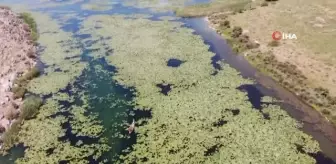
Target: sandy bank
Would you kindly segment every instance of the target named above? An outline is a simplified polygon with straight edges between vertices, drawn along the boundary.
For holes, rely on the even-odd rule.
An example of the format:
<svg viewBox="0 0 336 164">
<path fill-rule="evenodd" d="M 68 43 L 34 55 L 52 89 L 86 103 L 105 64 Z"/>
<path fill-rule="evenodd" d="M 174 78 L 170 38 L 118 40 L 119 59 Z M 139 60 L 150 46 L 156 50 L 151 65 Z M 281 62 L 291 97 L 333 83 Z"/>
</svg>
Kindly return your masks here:
<svg viewBox="0 0 336 164">
<path fill-rule="evenodd" d="M 8 8 L 4 7 L 0 7 L 0 72 L 1 79 L 0 80 L 0 128 L 0 133 L 3 132 L 4 128 L 8 128 L 11 124 L 12 120 L 17 116 L 20 110 L 20 106 L 22 103 L 22 99 L 17 99 L 13 98 L 13 94 L 11 90 L 14 86 L 13 82 L 17 77 L 22 75 L 35 65 L 36 62 L 35 59 L 36 48 L 32 40 L 31 33 L 29 26 L 15 13 Z"/>
</svg>

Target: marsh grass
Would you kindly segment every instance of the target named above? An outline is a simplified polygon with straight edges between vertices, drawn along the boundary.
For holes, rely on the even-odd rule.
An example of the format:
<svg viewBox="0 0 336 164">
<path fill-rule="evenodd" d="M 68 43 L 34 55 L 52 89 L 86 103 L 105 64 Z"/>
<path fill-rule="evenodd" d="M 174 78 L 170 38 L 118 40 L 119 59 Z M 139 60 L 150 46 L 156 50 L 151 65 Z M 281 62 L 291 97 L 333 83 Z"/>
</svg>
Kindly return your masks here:
<svg viewBox="0 0 336 164">
<path fill-rule="evenodd" d="M 24 96 L 26 92 L 26 88 L 20 86 L 16 86 L 12 88 L 13 96 L 14 99 L 16 99 L 24 97 Z"/>
<path fill-rule="evenodd" d="M 36 43 L 39 37 L 38 31 L 37 29 L 37 25 L 34 19 L 30 13 L 23 12 L 25 13 L 21 13 L 19 17 L 24 20 L 25 23 L 28 24 L 28 25 L 30 28 L 32 40 Z"/>
<path fill-rule="evenodd" d="M 217 1 L 210 3 L 204 4 L 200 4 L 184 7 L 186 8 L 180 8 L 176 10 L 175 11 L 176 15 L 182 17 L 199 17 L 211 15 L 211 14 L 219 12 L 230 12 L 235 13 L 239 12 L 240 13 L 244 11 L 249 5 L 250 1 L 246 0 L 240 0 L 236 1 Z"/>
<path fill-rule="evenodd" d="M 18 136 L 21 126 L 21 120 L 16 120 L 7 131 L 3 134 L 2 139 L 3 144 L 3 148 L 1 149 L 2 153 L 5 153 L 5 150 L 9 149 L 11 147 L 15 144 L 16 144 L 18 140 Z"/>
<path fill-rule="evenodd" d="M 28 89 L 26 89 L 29 82 L 31 80 L 39 76 L 40 74 L 40 72 L 38 68 L 37 67 L 33 67 L 26 73 L 22 76 L 21 77 L 17 77 L 14 81 L 15 86 L 13 87 L 11 91 L 13 92 L 13 97 L 14 99 L 23 98 L 27 90 Z"/>
<path fill-rule="evenodd" d="M 268 2 L 266 1 L 265 1 L 261 3 L 261 7 L 265 7 L 268 6 Z"/>
<path fill-rule="evenodd" d="M 280 46 L 280 42 L 276 40 L 273 40 L 269 42 L 268 45 L 268 46 L 272 47 L 276 47 Z"/>
<path fill-rule="evenodd" d="M 13 108 L 6 113 L 5 117 L 11 120 L 17 119 L 12 123 L 12 124 L 8 130 L 3 134 L 2 139 L 3 145 L 3 149 L 1 149 L 1 153 L 6 153 L 6 150 L 13 146 L 13 145 L 17 143 L 18 139 L 19 135 L 18 137 L 21 128 L 21 124 L 23 120 L 27 120 L 32 118 L 35 117 L 39 110 L 43 102 L 41 98 L 36 96 L 30 96 L 24 100 L 24 102 L 21 108 L 21 112 L 20 113 L 15 109 Z"/>
</svg>

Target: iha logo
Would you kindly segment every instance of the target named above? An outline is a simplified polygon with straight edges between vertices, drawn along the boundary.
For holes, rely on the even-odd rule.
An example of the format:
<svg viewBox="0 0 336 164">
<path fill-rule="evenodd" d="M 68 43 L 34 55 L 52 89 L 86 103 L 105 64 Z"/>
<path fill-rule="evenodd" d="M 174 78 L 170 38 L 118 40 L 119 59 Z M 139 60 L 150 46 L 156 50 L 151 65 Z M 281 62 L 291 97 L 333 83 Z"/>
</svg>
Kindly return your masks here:
<svg viewBox="0 0 336 164">
<path fill-rule="evenodd" d="M 273 32 L 272 36 L 273 40 L 289 39 L 297 39 L 297 38 L 296 34 L 290 33 L 285 33 L 277 31 L 276 31 L 274 32 Z"/>
</svg>

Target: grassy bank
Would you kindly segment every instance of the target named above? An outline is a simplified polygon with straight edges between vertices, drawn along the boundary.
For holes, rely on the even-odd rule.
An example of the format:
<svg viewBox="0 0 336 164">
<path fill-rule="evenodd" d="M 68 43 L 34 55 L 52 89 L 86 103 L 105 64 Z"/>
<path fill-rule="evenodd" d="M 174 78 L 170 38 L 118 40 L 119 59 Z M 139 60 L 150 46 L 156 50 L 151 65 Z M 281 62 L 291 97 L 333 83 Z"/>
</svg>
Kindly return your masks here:
<svg viewBox="0 0 336 164">
<path fill-rule="evenodd" d="M 14 82 L 14 87 L 12 88 L 13 96 L 14 99 L 23 98 L 27 90 L 27 86 L 30 81 L 35 78 L 39 76 L 40 74 L 40 72 L 37 67 L 33 67 L 26 73 L 22 76 L 21 77 L 17 77 Z"/>
<path fill-rule="evenodd" d="M 19 16 L 19 18 L 23 19 L 25 23 L 29 26 L 31 33 L 31 39 L 36 43 L 39 37 L 39 35 L 37 29 L 37 25 L 34 19 L 30 13 L 23 12 L 25 13 L 20 13 Z"/>
<path fill-rule="evenodd" d="M 257 6 L 256 8 L 251 7 L 252 10 L 245 9 L 240 12 L 233 12 L 237 8 L 232 8 L 230 14 L 230 5 L 226 4 L 227 8 L 223 7 L 219 10 L 215 9 L 220 6 L 210 4 L 199 6 L 190 6 L 176 13 L 182 16 L 192 17 L 195 16 L 208 16 L 211 23 L 216 29 L 228 42 L 236 53 L 245 55 L 248 61 L 262 72 L 270 76 L 280 84 L 287 88 L 324 115 L 332 122 L 336 125 L 336 101 L 335 92 L 332 87 L 336 81 L 334 80 L 327 84 L 333 77 L 334 63 L 329 62 L 333 60 L 334 56 L 329 57 L 330 61 L 325 61 L 316 57 L 312 60 L 309 53 L 305 54 L 302 52 L 307 52 L 310 48 L 314 48 L 309 52 L 318 52 L 324 45 L 328 46 L 329 37 L 323 37 L 316 34 L 315 38 L 319 38 L 319 40 L 303 39 L 308 35 L 301 32 L 295 31 L 294 32 L 301 34 L 302 40 L 290 42 L 280 41 L 272 41 L 270 30 L 268 40 L 264 29 L 271 29 L 267 26 L 272 26 L 271 30 L 277 30 L 288 29 L 286 25 L 277 22 L 288 22 L 287 17 L 278 17 L 276 22 L 267 18 L 277 13 L 281 5 L 277 3 L 286 3 L 291 4 L 288 0 L 274 2 L 272 1 L 258 1 L 253 4 L 249 4 L 244 6 Z M 319 52 L 319 56 L 326 57 L 332 49 L 327 51 L 324 49 Z M 309 29 L 306 25 L 298 28 L 298 30 Z M 292 58 L 296 55 L 300 55 L 301 58 Z M 323 22 L 323 20 L 316 15 L 317 19 Z M 211 11 L 209 14 L 203 11 Z M 322 44 L 318 48 L 316 44 Z M 303 13 L 296 13 L 297 16 Z M 296 12 L 300 10 L 295 8 Z M 274 24 L 268 24 L 272 21 Z M 250 40 L 258 40 L 257 42 Z M 314 77 L 310 74 L 314 73 Z M 270 11 L 268 8 L 272 8 Z M 245 34 L 243 31 L 247 31 Z M 309 44 L 306 40 L 309 40 Z M 305 51 L 301 50 L 305 48 Z M 259 14 L 264 13 L 264 15 Z"/>
<path fill-rule="evenodd" d="M 18 143 L 19 131 L 20 133 L 21 126 L 24 121 L 24 120 L 28 120 L 34 118 L 39 111 L 39 109 L 42 105 L 43 102 L 41 98 L 36 96 L 28 96 L 24 101 L 23 105 L 21 106 L 20 113 L 19 115 L 15 115 L 13 118 L 14 121 L 9 129 L 2 135 L 2 139 L 1 140 L 3 143 L 0 153 L 5 154 L 7 150 L 13 146 L 13 145 Z"/>
</svg>

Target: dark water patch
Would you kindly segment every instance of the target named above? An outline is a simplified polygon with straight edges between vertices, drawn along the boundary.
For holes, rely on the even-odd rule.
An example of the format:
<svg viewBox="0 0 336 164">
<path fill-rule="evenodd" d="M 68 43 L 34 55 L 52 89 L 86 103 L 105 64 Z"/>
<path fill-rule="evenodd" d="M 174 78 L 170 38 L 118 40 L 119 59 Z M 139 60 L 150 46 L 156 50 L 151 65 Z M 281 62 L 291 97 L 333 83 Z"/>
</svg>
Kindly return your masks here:
<svg viewBox="0 0 336 164">
<path fill-rule="evenodd" d="M 113 54 L 114 50 L 112 49 L 107 49 L 105 53 L 105 56 L 109 56 Z"/>
<path fill-rule="evenodd" d="M 71 162 L 68 160 L 63 160 L 59 161 L 59 164 L 69 164 Z"/>
<path fill-rule="evenodd" d="M 65 133 L 65 135 L 58 138 L 59 141 L 69 141 L 71 145 L 76 147 L 80 147 L 82 145 L 77 145 L 77 144 L 80 140 L 83 144 L 87 145 L 94 144 L 99 142 L 99 138 L 94 138 L 87 136 L 79 136 L 73 133 L 72 132 L 72 128 L 70 122 L 66 122 L 62 124 L 62 128 L 66 130 Z"/>
<path fill-rule="evenodd" d="M 93 36 L 90 34 L 76 34 L 73 36 L 77 38 L 84 39 L 91 38 Z"/>
<path fill-rule="evenodd" d="M 240 110 L 238 109 L 232 109 L 231 111 L 233 115 L 234 116 L 238 115 L 240 112 Z"/>
<path fill-rule="evenodd" d="M 48 156 L 49 156 L 54 153 L 55 148 L 50 148 L 46 150 L 47 157 Z"/>
<path fill-rule="evenodd" d="M 134 118 L 135 121 L 142 120 L 141 123 L 137 123 L 136 121 L 136 126 L 142 126 L 146 124 L 148 122 L 145 120 L 153 118 L 152 117 L 152 110 L 150 109 L 134 109 L 129 112 L 128 122 L 131 123 L 133 120 Z"/>
<path fill-rule="evenodd" d="M 215 144 L 217 145 L 214 145 L 209 148 L 207 148 L 207 149 L 204 153 L 205 156 L 211 156 L 218 152 L 219 150 L 223 145 L 219 144 Z"/>
<path fill-rule="evenodd" d="M 64 25 L 60 28 L 66 32 L 70 32 L 75 33 L 79 31 L 80 29 L 80 23 L 81 21 L 75 18 L 71 19 L 69 19 L 66 23 L 65 21 Z"/>
<path fill-rule="evenodd" d="M 53 72 L 61 72 L 63 71 L 59 68 L 57 68 L 53 70 L 55 71 Z"/>
<path fill-rule="evenodd" d="M 73 85 L 71 83 L 69 84 L 64 88 L 59 90 L 60 93 L 65 93 L 70 96 L 74 95 L 73 94 L 72 89 L 73 89 Z"/>
<path fill-rule="evenodd" d="M 184 61 L 174 58 L 172 58 L 167 61 L 167 66 L 172 67 L 178 67 L 186 61 Z"/>
<path fill-rule="evenodd" d="M 220 64 L 218 64 L 218 60 L 219 62 L 221 60 L 220 56 L 216 54 L 217 55 L 214 55 L 211 59 L 211 63 L 216 70 L 222 70 L 222 68 Z M 211 45 L 210 48 L 211 50 Z"/>
<path fill-rule="evenodd" d="M 109 65 L 104 57 L 102 58 L 97 59 L 97 62 L 101 63 L 101 64 L 105 70 L 112 72 L 116 72 L 116 67 L 112 65 Z"/>
<path fill-rule="evenodd" d="M 301 153 L 302 154 L 306 154 L 310 156 L 315 159 L 316 163 L 317 164 L 335 164 L 335 162 L 331 159 L 327 157 L 320 151 L 319 151 L 315 153 L 309 153 L 305 152 L 304 147 L 302 145 L 296 144 L 295 144 L 297 151 Z"/>
<path fill-rule="evenodd" d="M 262 112 L 263 118 L 267 120 L 270 120 L 271 119 L 269 113 L 266 113 Z"/>
<path fill-rule="evenodd" d="M 80 55 L 74 55 L 76 56 L 67 57 L 63 58 L 67 60 L 72 59 L 80 58 L 82 56 Z"/>
<path fill-rule="evenodd" d="M 10 150 L 9 148 L 8 154 L 4 156 L 0 156 L 0 163 L 3 164 L 14 164 L 16 159 L 24 157 L 25 151 L 27 148 L 28 147 L 24 147 L 24 146 L 21 142 L 20 144 L 13 146 Z"/>
<path fill-rule="evenodd" d="M 262 109 L 262 105 L 261 100 L 264 95 L 264 94 L 259 91 L 256 87 L 257 86 L 249 84 L 246 84 L 239 86 L 237 89 L 244 92 L 247 92 L 248 95 L 247 95 L 250 102 L 252 103 L 253 107 L 253 108 L 261 110 Z"/>
<path fill-rule="evenodd" d="M 45 100 L 50 98 L 54 95 L 51 93 L 49 94 L 41 96 L 43 97 L 42 98 L 45 102 Z"/>
<path fill-rule="evenodd" d="M 218 71 L 216 70 L 210 75 L 215 76 L 218 74 Z"/>
<path fill-rule="evenodd" d="M 165 84 L 161 83 L 163 84 L 157 84 L 156 86 L 159 88 L 161 88 L 161 91 L 160 92 L 165 95 L 167 96 L 169 92 L 170 92 L 172 88 L 170 88 L 174 85 L 170 84 Z"/>
<path fill-rule="evenodd" d="M 219 121 L 213 123 L 212 126 L 216 127 L 220 127 L 228 123 L 228 121 L 221 119 L 217 120 Z"/>
</svg>

